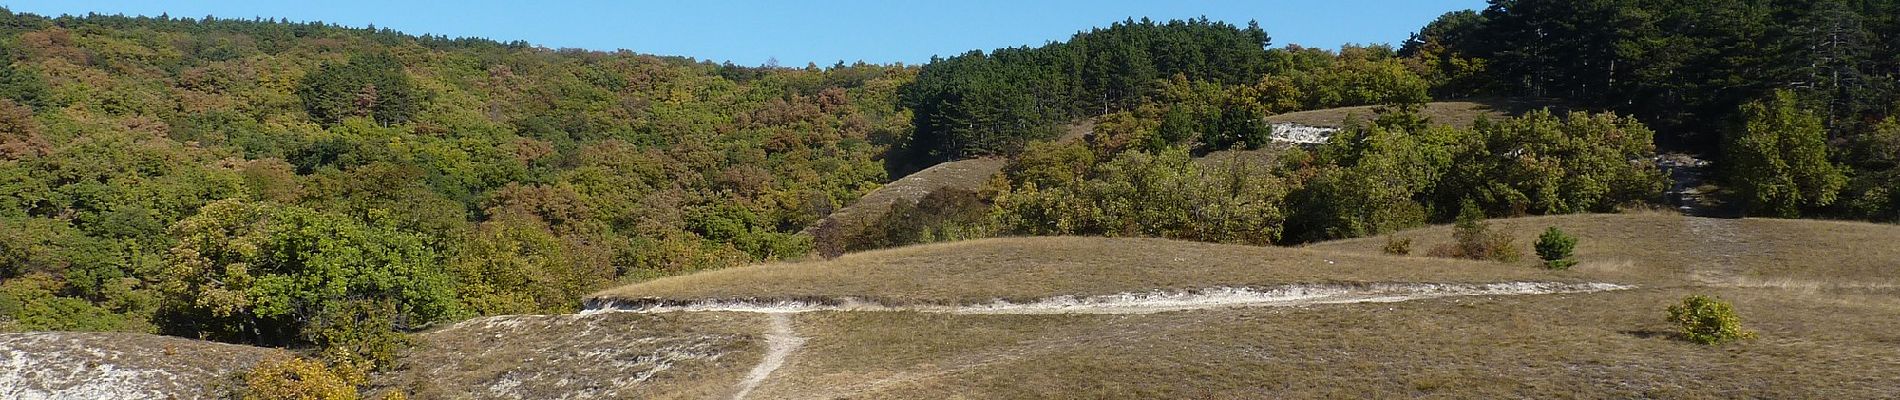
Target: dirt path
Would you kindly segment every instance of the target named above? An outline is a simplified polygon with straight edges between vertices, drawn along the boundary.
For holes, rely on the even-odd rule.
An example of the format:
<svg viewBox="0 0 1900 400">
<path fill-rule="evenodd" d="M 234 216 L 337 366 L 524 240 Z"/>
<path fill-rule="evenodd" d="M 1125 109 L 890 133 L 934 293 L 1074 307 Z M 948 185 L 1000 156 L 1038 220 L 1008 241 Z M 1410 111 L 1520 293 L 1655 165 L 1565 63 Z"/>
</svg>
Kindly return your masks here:
<svg viewBox="0 0 1900 400">
<path fill-rule="evenodd" d="M 1707 217 L 1738 218 L 1742 216 L 1739 209 L 1722 201 L 1714 191 L 1719 190 L 1709 179 L 1713 174 L 1710 162 L 1687 154 L 1671 153 L 1656 156 L 1654 160 L 1657 166 L 1671 182 L 1671 186 L 1665 194 L 1666 201 L 1685 215 Z"/>
<path fill-rule="evenodd" d="M 796 335 L 791 326 L 790 316 L 785 313 L 769 313 L 769 320 L 770 330 L 766 336 L 768 351 L 759 364 L 755 366 L 739 384 L 739 391 L 734 395 L 735 400 L 743 399 L 759 386 L 773 372 L 782 366 L 790 354 L 795 351 L 805 343 L 807 339 Z"/>
</svg>

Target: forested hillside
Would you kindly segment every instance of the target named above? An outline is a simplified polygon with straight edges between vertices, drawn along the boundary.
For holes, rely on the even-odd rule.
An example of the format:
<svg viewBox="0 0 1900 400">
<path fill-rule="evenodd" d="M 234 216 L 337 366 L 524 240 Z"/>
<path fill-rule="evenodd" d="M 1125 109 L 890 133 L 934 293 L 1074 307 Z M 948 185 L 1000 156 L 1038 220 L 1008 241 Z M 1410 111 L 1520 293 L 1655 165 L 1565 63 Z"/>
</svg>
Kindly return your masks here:
<svg viewBox="0 0 1900 400">
<path fill-rule="evenodd" d="M 1095 162 L 1130 149 L 1152 154 L 1180 146 L 1195 154 L 1234 148 L 1256 149 L 1268 141 L 1262 115 L 1351 105 L 1393 105 L 1394 110 L 1432 98 L 1501 98 L 1597 113 L 1612 113 L 1654 131 L 1654 143 L 1667 150 L 1700 154 L 1715 162 L 1722 200 L 1745 215 L 1900 220 L 1900 74 L 1900 3 L 1886 1 L 1804 0 L 1710 1 L 1493 1 L 1485 10 L 1451 12 L 1424 26 L 1397 50 L 1383 46 L 1347 46 L 1336 52 L 1295 47 L 1272 48 L 1263 29 L 1206 21 L 1125 21 L 1036 48 L 1007 48 L 936 60 L 922 68 L 916 83 L 903 91 L 903 105 L 913 110 L 916 129 L 886 160 L 893 174 L 902 174 L 943 160 L 990 154 L 1016 154 L 1053 135 L 1056 125 L 1080 118 L 1096 118 Z M 1538 212 L 1538 208 L 1504 206 L 1490 213 Z M 1472 180 L 1518 179 L 1505 176 L 1479 176 Z M 1477 192 L 1471 196 L 1497 198 L 1497 193 Z"/>
<path fill-rule="evenodd" d="M 1654 133 L 1637 120 L 1612 114 L 1536 112 L 1524 117 L 1460 127 L 1435 124 L 1418 111 L 1434 91 L 1449 94 L 1487 73 L 1482 63 L 1435 64 L 1384 45 L 1346 46 L 1337 51 L 1290 46 L 1270 49 L 1264 30 L 1203 20 L 1159 22 L 1129 20 L 1036 48 L 1007 48 L 932 61 L 903 92 L 902 104 L 914 112 L 916 130 L 898 143 L 888 161 L 895 175 L 943 160 L 982 155 L 1015 155 L 1002 177 L 980 193 L 946 194 L 899 206 L 869 235 L 841 247 L 858 248 L 998 235 L 1091 235 L 1163 237 L 1229 243 L 1283 244 L 1372 235 L 1453 219 L 1467 202 L 1495 216 L 1606 211 L 1660 199 L 1665 180 L 1649 160 L 1655 156 Z M 1377 104 L 1378 119 L 1349 125 L 1319 148 L 1272 148 L 1282 161 L 1267 165 L 1226 158 L 1196 163 L 1195 157 L 1230 149 L 1261 149 L 1269 144 L 1271 127 L 1263 118 L 1285 112 Z M 1078 142 L 1053 141 L 1057 126 L 1079 118 L 1094 119 L 1093 132 Z"/>
<path fill-rule="evenodd" d="M 1258 121 L 1271 113 L 1339 106 L 1425 101 L 1428 84 L 1402 67 L 1389 46 L 1350 47 L 1340 53 L 1295 47 L 1269 49 L 1270 36 L 1255 23 L 1243 28 L 1207 19 L 1160 22 L 1145 19 L 1119 22 L 1038 47 L 1003 48 L 988 52 L 974 51 L 946 59 L 934 59 L 921 70 L 915 83 L 902 90 L 901 105 L 914 111 L 916 131 L 899 144 L 890 161 L 892 172 L 902 175 L 945 160 L 984 155 L 1015 154 L 1030 141 L 1055 138 L 1056 126 L 1073 120 L 1138 109 L 1158 102 L 1164 105 L 1190 100 L 1195 104 L 1153 111 L 1167 113 L 1169 141 L 1179 145 L 1198 140 L 1203 147 L 1222 149 L 1237 145 L 1253 148 L 1265 142 L 1265 127 Z"/>
<path fill-rule="evenodd" d="M 910 115 L 894 106 L 897 88 L 914 79 L 913 67 L 864 65 L 794 68 L 750 68 L 628 53 L 544 49 L 525 45 L 290 22 L 100 16 L 50 18 L 7 12 L 0 21 L 0 265 L 0 330 L 130 330 L 266 344 L 345 342 L 364 332 L 413 329 L 473 315 L 574 311 L 583 294 L 621 281 L 805 255 L 811 242 L 795 232 L 888 179 L 878 159 L 891 139 L 909 131 Z"/>
<path fill-rule="evenodd" d="M 1428 25 L 1404 45 L 1400 52 L 1419 61 L 1428 75 L 1470 77 L 1440 90 L 1461 95 L 1484 94 L 1557 98 L 1581 106 L 1627 113 L 1656 128 L 1660 145 L 1713 155 L 1735 192 L 1731 196 L 1751 214 L 1793 217 L 1805 213 L 1892 221 L 1900 218 L 1900 178 L 1895 175 L 1895 157 L 1900 154 L 1900 124 L 1894 120 L 1900 109 L 1900 2 L 1835 0 L 1660 1 L 1600 0 L 1583 1 L 1494 0 L 1486 10 L 1449 13 Z"/>
<path fill-rule="evenodd" d="M 1714 158 L 1726 198 L 1748 215 L 1900 219 L 1900 7 L 1892 1 L 1788 0 L 1638 2 L 1493 0 L 1487 10 L 1447 13 L 1397 48 L 1379 43 L 1327 49 L 1272 45 L 1266 28 L 1206 20 L 1126 20 L 1038 46 L 973 51 L 919 65 L 748 67 L 634 53 L 573 50 L 286 21 L 0 14 L 0 330 L 142 331 L 235 342 L 335 350 L 333 364 L 386 366 L 408 332 L 478 315 L 573 312 L 582 296 L 611 284 L 813 254 L 814 243 L 851 250 L 1000 235 L 1140 236 L 1265 245 L 1376 235 L 1467 217 L 1609 212 L 1659 203 L 1668 182 L 1655 163 L 1658 147 Z M 1006 157 L 1008 164 L 980 190 L 934 193 L 894 205 L 865 232 L 820 239 L 797 233 L 890 180 L 940 162 L 982 156 Z M 1371 106 L 1377 116 L 1354 118 L 1319 146 L 1273 145 L 1270 115 L 1345 106 Z M 1562 107 L 1450 127 L 1419 111 L 1432 98 L 1489 98 Z M 1058 141 L 1061 127 L 1087 119 L 1092 132 Z M 1272 162 L 1247 161 L 1227 150 L 1257 150 Z"/>
</svg>

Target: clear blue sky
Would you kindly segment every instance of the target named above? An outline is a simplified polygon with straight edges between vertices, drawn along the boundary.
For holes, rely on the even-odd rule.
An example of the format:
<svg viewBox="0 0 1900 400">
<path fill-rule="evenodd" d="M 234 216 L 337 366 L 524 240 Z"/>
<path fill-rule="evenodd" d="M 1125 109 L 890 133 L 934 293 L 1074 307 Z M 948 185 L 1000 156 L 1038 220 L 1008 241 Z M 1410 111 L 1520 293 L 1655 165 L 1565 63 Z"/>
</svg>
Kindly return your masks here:
<svg viewBox="0 0 1900 400">
<path fill-rule="evenodd" d="M 1484 8 L 1484 0 L 1179 0 L 1064 0 L 1060 1 L 1004 0 L 941 0 L 926 2 L 892 0 L 726 1 L 702 0 L 650 1 L 410 1 L 388 0 L 275 1 L 209 0 L 32 0 L 0 2 L 15 11 L 47 15 L 95 13 L 137 15 L 169 14 L 174 17 L 285 18 L 295 21 L 317 20 L 351 26 L 375 25 L 414 34 L 483 37 L 504 41 L 523 40 L 540 46 L 632 51 L 758 65 L 773 57 L 786 66 L 843 61 L 922 63 L 932 56 L 1064 40 L 1075 32 L 1132 17 L 1161 20 L 1205 16 L 1239 25 L 1257 19 L 1279 45 L 1289 44 L 1333 48 L 1346 43 L 1395 43 L 1445 11 Z"/>
</svg>

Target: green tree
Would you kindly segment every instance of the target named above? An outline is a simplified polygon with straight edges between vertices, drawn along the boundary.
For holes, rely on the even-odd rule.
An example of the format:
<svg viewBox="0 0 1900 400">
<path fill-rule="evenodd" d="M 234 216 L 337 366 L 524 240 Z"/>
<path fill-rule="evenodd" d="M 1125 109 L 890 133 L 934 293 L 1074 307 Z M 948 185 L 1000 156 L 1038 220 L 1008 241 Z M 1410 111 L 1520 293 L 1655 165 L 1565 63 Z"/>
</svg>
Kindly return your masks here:
<svg viewBox="0 0 1900 400">
<path fill-rule="evenodd" d="M 15 103 L 36 108 L 48 105 L 48 88 L 43 78 L 34 71 L 15 67 L 13 53 L 8 49 L 0 48 L 0 99 L 5 99 Z"/>
<path fill-rule="evenodd" d="M 399 327 L 417 326 L 455 315 L 458 311 L 448 281 L 436 265 L 436 256 L 418 236 L 387 228 L 367 226 L 346 217 L 289 206 L 226 200 L 207 204 L 199 213 L 172 226 L 171 233 L 179 239 L 157 281 L 162 297 L 162 327 L 168 332 L 190 336 L 204 335 L 227 340 L 280 344 L 305 339 L 307 324 L 328 309 L 346 301 L 371 300 L 392 302 Z"/>
<path fill-rule="evenodd" d="M 455 290 L 468 311 L 483 315 L 575 312 L 584 295 L 613 281 L 614 271 L 610 257 L 599 237 L 581 234 L 558 236 L 539 218 L 518 213 L 506 213 L 484 223 L 471 238 L 463 242 L 461 250 L 450 262 L 450 270 L 457 281 Z"/>
<path fill-rule="evenodd" d="M 1113 160 L 1095 165 L 1082 179 L 1073 181 L 1014 182 L 1008 191 L 997 196 L 992 217 L 1002 231 L 1036 235 L 1078 234 L 1114 236 L 1145 236 L 1228 243 L 1268 244 L 1279 240 L 1284 218 L 1281 203 L 1285 193 L 1282 184 L 1263 168 L 1234 159 L 1207 167 L 1193 161 L 1184 149 L 1176 148 L 1157 154 L 1130 151 L 1116 156 Z M 1046 176 L 1050 174 L 1022 171 L 1020 176 Z"/>
<path fill-rule="evenodd" d="M 1292 157 L 1290 162 L 1309 163 L 1315 166 L 1294 172 L 1292 179 L 1295 189 L 1288 195 L 1288 231 L 1293 241 L 1302 242 L 1374 235 L 1422 225 L 1427 222 L 1429 211 L 1427 201 L 1451 167 L 1451 155 L 1461 145 L 1456 138 L 1461 132 L 1436 127 L 1413 132 L 1403 127 L 1375 125 L 1345 127 L 1314 151 L 1311 161 Z M 1382 118 L 1386 121 L 1408 120 L 1402 117 Z"/>
<path fill-rule="evenodd" d="M 1888 118 L 1851 139 L 1849 147 L 1850 151 L 1845 157 L 1852 168 L 1852 178 L 1842 196 L 1849 215 L 1883 221 L 1900 221 L 1900 116 Z"/>
<path fill-rule="evenodd" d="M 1554 269 L 1567 269 L 1576 264 L 1575 260 L 1571 259 L 1572 253 L 1577 242 L 1576 238 L 1566 234 L 1556 226 L 1551 226 L 1541 235 L 1534 246 L 1537 253 L 1544 262 L 1547 268 Z"/>
<path fill-rule="evenodd" d="M 1612 114 L 1589 114 L 1578 112 L 1559 117 L 1546 111 L 1534 111 L 1525 115 L 1496 123 L 1480 123 L 1474 130 L 1471 145 L 1461 147 L 1436 201 L 1444 210 L 1471 195 L 1486 210 L 1509 214 L 1554 214 L 1613 211 L 1618 205 L 1652 199 L 1664 190 L 1667 182 L 1660 171 L 1649 161 L 1655 154 L 1651 131 L 1633 119 Z"/>
<path fill-rule="evenodd" d="M 1793 93 L 1788 91 L 1778 91 L 1766 99 L 1742 105 L 1742 120 L 1738 128 L 1730 132 L 1723 148 L 1730 183 L 1746 214 L 1796 218 L 1804 207 L 1818 207 L 1832 204 L 1847 181 L 1844 174 L 1828 160 L 1825 131 L 1818 116 L 1799 105 Z"/>
<path fill-rule="evenodd" d="M 350 117 L 364 117 L 385 125 L 398 124 L 409 121 L 419 109 L 423 100 L 406 73 L 400 61 L 386 54 L 365 54 L 354 56 L 346 63 L 325 63 L 316 71 L 305 77 L 297 93 L 312 120 L 327 125 L 337 124 Z"/>
</svg>

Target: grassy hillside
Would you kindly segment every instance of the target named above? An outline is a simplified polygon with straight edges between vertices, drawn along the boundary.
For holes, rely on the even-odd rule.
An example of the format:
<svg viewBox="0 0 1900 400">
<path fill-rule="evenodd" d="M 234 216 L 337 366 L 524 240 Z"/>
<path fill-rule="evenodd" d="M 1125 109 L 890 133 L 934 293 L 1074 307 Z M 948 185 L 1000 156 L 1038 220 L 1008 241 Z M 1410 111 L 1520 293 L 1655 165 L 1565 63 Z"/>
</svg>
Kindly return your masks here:
<svg viewBox="0 0 1900 400">
<path fill-rule="evenodd" d="M 1284 308 L 1250 308 L 1137 315 L 981 316 L 898 313 L 822 313 L 797 315 L 797 331 L 812 338 L 785 368 L 758 390 L 758 398 L 1263 398 L 1879 398 L 1900 388 L 1900 377 L 1885 373 L 1900 357 L 1887 321 L 1900 316 L 1900 302 L 1890 295 L 1809 296 L 1777 290 L 1722 289 L 1709 292 L 1735 302 L 1762 339 L 1724 347 L 1699 346 L 1671 338 L 1661 308 L 1696 290 L 1655 288 L 1590 294 L 1447 299 Z"/>
<path fill-rule="evenodd" d="M 1842 221 L 1701 218 L 1658 213 L 1549 216 L 1493 220 L 1493 227 L 1508 233 L 1526 250 L 1546 227 L 1555 226 L 1581 239 L 1575 250 L 1580 263 L 1574 270 L 1589 277 L 1666 285 L 1762 286 L 1790 289 L 1880 289 L 1889 294 L 1900 293 L 1900 248 L 1891 239 L 1900 236 L 1900 226 Z M 1384 236 L 1313 244 L 1306 249 L 1376 254 L 1386 241 Z M 1392 237 L 1413 238 L 1418 252 L 1451 240 L 1450 226 L 1438 226 L 1392 233 Z"/>
<path fill-rule="evenodd" d="M 1545 226 L 1558 225 L 1580 238 L 1577 268 L 1552 272 L 1533 265 L 1383 255 L 1381 238 L 1326 242 L 1299 248 L 1256 247 L 1163 240 L 1062 237 L 1005 238 L 935 244 L 851 254 L 836 260 L 758 265 L 655 280 L 595 294 L 599 298 L 733 299 L 780 300 L 851 295 L 892 304 L 946 304 L 1174 289 L 1340 282 L 1432 282 L 1583 281 L 1634 284 L 1633 289 L 1591 293 L 1459 296 L 1411 300 L 1195 309 L 1133 314 L 972 314 L 925 311 L 819 311 L 785 314 L 742 312 L 621 312 L 481 318 L 422 333 L 422 344 L 392 370 L 375 376 L 374 391 L 401 390 L 418 398 L 616 397 L 673 398 L 729 397 L 750 386 L 747 398 L 1248 398 L 1260 397 L 1445 398 L 1495 397 L 1674 398 L 1878 398 L 1900 389 L 1900 376 L 1881 373 L 1900 362 L 1900 336 L 1889 323 L 1900 317 L 1900 252 L 1885 243 L 1900 227 L 1823 221 L 1706 219 L 1659 214 L 1601 214 L 1492 220 L 1492 226 L 1524 242 Z M 1732 302 L 1757 339 L 1721 346 L 1702 346 L 1677 339 L 1662 310 L 1690 293 L 1715 295 Z M 1446 226 L 1398 232 L 1426 249 L 1450 235 Z M 775 353 L 783 362 L 759 371 Z"/>
<path fill-rule="evenodd" d="M 621 51 L 599 52 L 265 19 L 0 15 L 0 397 L 149 398 L 275 387 L 291 368 L 340 392 L 401 392 L 422 398 L 701 397 L 1875 397 L 1900 392 L 1900 377 L 1866 373 L 1899 367 L 1900 227 L 1846 222 L 1691 218 L 1668 214 L 1568 215 L 1495 220 L 1492 227 L 1527 251 L 1537 232 L 1557 226 L 1580 238 L 1575 268 L 1554 272 L 1531 260 L 1503 263 L 1419 257 L 1452 240 L 1446 223 L 1466 215 L 1550 215 L 1613 212 L 1675 199 L 1716 200 L 1736 215 L 1827 216 L 1900 222 L 1900 128 L 1889 39 L 1900 35 L 1894 4 L 1795 1 L 1759 7 L 1496 1 L 1486 12 L 1449 13 L 1402 46 L 1270 47 L 1265 27 L 1208 20 L 1128 20 L 1041 45 L 933 58 L 927 65 L 742 66 Z M 1659 310 L 1691 293 L 1729 298 L 1762 338 L 1721 348 L 1675 341 Z M 1176 295 L 1268 298 L 1091 315 L 1070 305 L 1109 297 L 1144 302 Z M 1273 139 L 1276 122 L 1351 127 L 1301 151 Z M 1658 168 L 1658 144 L 1705 150 L 1714 164 L 1678 156 Z M 1564 114 L 1525 100 L 1429 102 L 1429 97 L 1539 99 L 1580 108 Z M 968 315 L 967 309 L 1024 305 L 1046 315 Z M 663 314 L 699 302 L 750 306 Z M 1382 252 L 1392 240 L 1412 242 L 1413 256 Z M 861 300 L 877 307 L 787 307 Z M 41 333 L 37 331 L 112 331 L 125 335 Z M 282 352 L 305 358 L 255 362 Z"/>
<path fill-rule="evenodd" d="M 1637 284 L 1638 289 L 1586 294 L 1460 297 L 1400 302 L 1202 310 L 1133 315 L 966 315 L 902 312 L 814 312 L 793 315 L 793 330 L 810 339 L 754 395 L 807 398 L 1296 397 L 1637 397 L 1660 398 L 1825 397 L 1868 398 L 1900 389 L 1900 377 L 1870 373 L 1900 363 L 1900 338 L 1884 322 L 1900 318 L 1899 253 L 1878 239 L 1900 233 L 1900 226 L 1795 220 L 1717 220 L 1658 214 L 1602 214 L 1493 220 L 1524 245 L 1546 226 L 1558 225 L 1582 239 L 1576 251 L 1583 263 L 1567 273 L 1544 271 L 1529 261 L 1509 264 L 1381 255 L 1382 238 L 1327 242 L 1296 249 L 1221 245 L 1148 239 L 1011 238 L 928 245 L 854 254 L 833 261 L 755 266 L 670 278 L 611 290 L 595 296 L 694 298 L 853 296 L 921 302 L 958 302 L 1170 288 L 1346 281 L 1415 281 L 1586 280 Z M 1759 339 L 1722 347 L 1699 346 L 1675 339 L 1662 308 L 1689 294 L 1711 294 L 1734 302 Z M 1447 226 L 1398 232 L 1425 249 L 1450 237 Z M 1729 244 L 1748 248 L 1732 257 L 1714 256 Z"/>
<path fill-rule="evenodd" d="M 989 239 L 915 246 L 851 254 L 834 260 L 749 266 L 661 279 L 605 290 L 590 297 L 599 300 L 654 298 L 667 299 L 782 299 L 854 297 L 890 303 L 963 304 L 1003 299 L 1020 300 L 1066 295 L 1098 295 L 1158 289 L 1194 289 L 1227 286 L 1267 286 L 1296 283 L 1448 282 L 1489 282 L 1519 280 L 1574 280 L 1572 274 L 1458 260 L 1372 256 L 1330 251 L 1201 243 L 1158 239 L 1062 237 L 1026 237 Z"/>
<path fill-rule="evenodd" d="M 977 192 L 995 175 L 1001 171 L 1008 160 L 1000 158 L 978 158 L 941 163 L 903 177 L 877 189 L 822 218 L 800 233 L 815 236 L 814 246 L 823 251 L 829 246 L 838 247 L 844 243 L 825 243 L 825 241 L 840 241 L 860 233 L 886 216 L 898 202 L 915 203 L 935 192 L 946 190 L 968 192 Z"/>
</svg>

